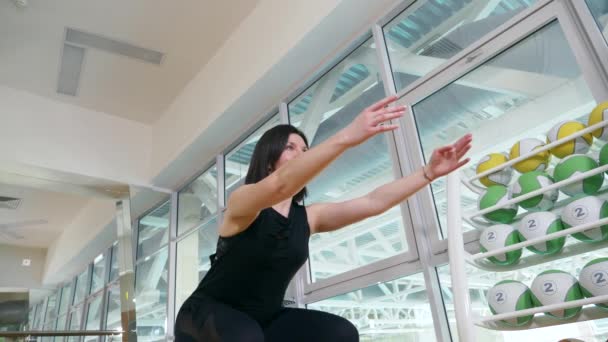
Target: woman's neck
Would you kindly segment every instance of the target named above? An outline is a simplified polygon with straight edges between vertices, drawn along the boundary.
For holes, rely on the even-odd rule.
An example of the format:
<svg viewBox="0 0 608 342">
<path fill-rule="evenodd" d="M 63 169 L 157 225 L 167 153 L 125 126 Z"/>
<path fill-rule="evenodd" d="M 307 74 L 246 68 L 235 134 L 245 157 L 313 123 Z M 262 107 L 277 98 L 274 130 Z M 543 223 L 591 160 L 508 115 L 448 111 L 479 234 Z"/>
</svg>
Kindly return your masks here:
<svg viewBox="0 0 608 342">
<path fill-rule="evenodd" d="M 291 207 L 291 203 L 293 199 L 294 198 L 289 198 L 272 206 L 273 209 L 282 214 L 282 215 L 287 217 L 289 215 L 289 211 Z"/>
</svg>

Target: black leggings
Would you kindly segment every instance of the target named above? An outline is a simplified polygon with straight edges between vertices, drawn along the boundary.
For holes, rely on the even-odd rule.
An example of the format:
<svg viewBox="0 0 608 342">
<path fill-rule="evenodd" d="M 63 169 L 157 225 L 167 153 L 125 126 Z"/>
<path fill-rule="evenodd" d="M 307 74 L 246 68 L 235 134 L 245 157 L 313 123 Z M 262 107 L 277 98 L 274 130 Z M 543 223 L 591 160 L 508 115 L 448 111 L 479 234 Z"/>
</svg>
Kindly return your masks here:
<svg viewBox="0 0 608 342">
<path fill-rule="evenodd" d="M 358 331 L 354 325 L 342 317 L 321 311 L 291 308 L 285 308 L 270 322 L 263 327 L 255 320 L 246 314 L 210 298 L 200 299 L 191 297 L 184 303 L 179 311 L 175 325 L 175 342 L 182 342 L 271 342 L 284 341 L 295 342 L 299 341 L 332 342 L 340 341 L 349 342 L 359 342 Z"/>
</svg>

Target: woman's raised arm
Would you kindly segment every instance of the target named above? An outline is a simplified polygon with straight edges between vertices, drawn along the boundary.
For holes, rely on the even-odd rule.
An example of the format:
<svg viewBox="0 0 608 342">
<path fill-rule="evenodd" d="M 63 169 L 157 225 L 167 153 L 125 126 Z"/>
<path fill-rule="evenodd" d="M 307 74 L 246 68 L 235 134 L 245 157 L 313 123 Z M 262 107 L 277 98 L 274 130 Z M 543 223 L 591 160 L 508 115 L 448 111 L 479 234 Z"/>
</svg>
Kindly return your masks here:
<svg viewBox="0 0 608 342">
<path fill-rule="evenodd" d="M 398 99 L 394 96 L 390 96 L 370 106 L 363 111 L 346 127 L 322 143 L 296 158 L 289 161 L 262 180 L 254 184 L 243 185 L 233 192 L 228 200 L 225 218 L 234 221 L 234 228 L 229 230 L 235 233 L 249 225 L 261 210 L 294 196 L 312 179 L 348 148 L 355 146 L 377 134 L 397 129 L 397 125 L 387 123 L 388 121 L 402 116 L 405 108 L 401 106 L 387 108 L 387 106 Z"/>
</svg>

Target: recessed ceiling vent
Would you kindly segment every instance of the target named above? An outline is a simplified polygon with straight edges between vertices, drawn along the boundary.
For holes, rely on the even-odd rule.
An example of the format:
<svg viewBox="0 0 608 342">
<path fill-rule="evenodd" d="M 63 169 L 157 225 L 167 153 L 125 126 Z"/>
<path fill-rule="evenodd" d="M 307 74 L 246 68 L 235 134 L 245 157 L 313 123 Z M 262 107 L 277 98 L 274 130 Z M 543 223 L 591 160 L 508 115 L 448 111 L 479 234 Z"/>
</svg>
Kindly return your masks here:
<svg viewBox="0 0 608 342">
<path fill-rule="evenodd" d="M 3 209 L 9 209 L 14 210 L 18 208 L 21 203 L 21 199 L 12 197 L 0 196 L 0 208 Z"/>
<path fill-rule="evenodd" d="M 71 28 L 66 28 L 65 40 L 63 45 L 57 88 L 57 92 L 63 94 L 73 96 L 77 96 L 79 83 L 83 65 L 87 49 L 94 49 L 101 50 L 106 52 L 131 58 L 148 63 L 160 65 L 165 55 L 161 52 L 144 48 L 127 43 Z"/>
</svg>

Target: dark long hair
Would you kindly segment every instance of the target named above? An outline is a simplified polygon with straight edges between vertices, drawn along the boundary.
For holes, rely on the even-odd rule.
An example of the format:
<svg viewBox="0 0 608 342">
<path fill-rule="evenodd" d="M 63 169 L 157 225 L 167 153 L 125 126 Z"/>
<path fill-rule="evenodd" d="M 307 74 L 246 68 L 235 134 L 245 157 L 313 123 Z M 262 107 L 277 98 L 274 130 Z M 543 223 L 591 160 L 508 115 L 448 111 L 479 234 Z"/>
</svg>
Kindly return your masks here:
<svg viewBox="0 0 608 342">
<path fill-rule="evenodd" d="M 245 180 L 245 184 L 249 184 L 256 183 L 266 177 L 272 172 L 275 164 L 279 159 L 287 144 L 290 134 L 298 134 L 304 141 L 308 148 L 308 141 L 303 132 L 291 125 L 283 124 L 274 127 L 265 132 L 256 144 Z M 305 187 L 293 197 L 296 202 L 300 202 L 308 195 Z"/>
</svg>

